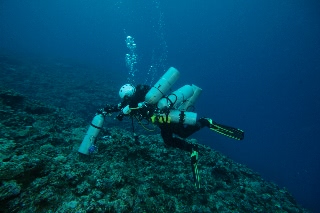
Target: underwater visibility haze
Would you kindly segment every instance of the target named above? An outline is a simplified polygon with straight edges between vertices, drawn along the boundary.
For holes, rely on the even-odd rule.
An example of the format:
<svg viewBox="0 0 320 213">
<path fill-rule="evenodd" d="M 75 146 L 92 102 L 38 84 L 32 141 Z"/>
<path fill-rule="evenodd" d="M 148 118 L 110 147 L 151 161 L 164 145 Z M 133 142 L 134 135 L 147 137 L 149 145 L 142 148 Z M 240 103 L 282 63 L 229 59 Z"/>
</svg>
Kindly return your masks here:
<svg viewBox="0 0 320 213">
<path fill-rule="evenodd" d="M 121 85 L 128 83 L 153 85 L 170 66 L 180 70 L 181 76 L 172 88 L 176 89 L 186 84 L 194 84 L 202 88 L 202 93 L 196 104 L 195 109 L 199 117 L 209 117 L 218 122 L 237 127 L 245 131 L 245 140 L 235 141 L 206 129 L 200 131 L 190 137 L 220 153 L 260 174 L 262 178 L 285 188 L 291 193 L 298 204 L 312 212 L 320 212 L 318 201 L 320 196 L 320 39 L 320 2 L 314 0 L 252 1 L 176 1 L 144 0 L 135 2 L 123 0 L 98 1 L 79 0 L 61 1 L 25 1 L 11 0 L 0 2 L 0 41 L 1 85 L 13 89 L 31 99 L 37 99 L 59 107 L 80 110 L 74 113 L 89 123 L 97 109 L 107 104 L 117 104 L 120 100 L 117 93 Z M 80 95 L 80 91 L 87 87 L 93 88 L 86 98 Z M 107 121 L 106 128 L 112 128 L 122 124 L 116 121 Z M 79 86 L 72 91 L 67 91 L 74 83 Z M 73 143 L 80 145 L 81 138 Z M 70 203 L 71 206 L 80 206 L 75 203 Z M 7 64 L 13 64 L 9 70 Z M 113 129 L 114 134 L 121 134 Z M 37 67 L 30 71 L 29 67 Z M 107 95 L 104 88 L 108 88 Z"/>
</svg>

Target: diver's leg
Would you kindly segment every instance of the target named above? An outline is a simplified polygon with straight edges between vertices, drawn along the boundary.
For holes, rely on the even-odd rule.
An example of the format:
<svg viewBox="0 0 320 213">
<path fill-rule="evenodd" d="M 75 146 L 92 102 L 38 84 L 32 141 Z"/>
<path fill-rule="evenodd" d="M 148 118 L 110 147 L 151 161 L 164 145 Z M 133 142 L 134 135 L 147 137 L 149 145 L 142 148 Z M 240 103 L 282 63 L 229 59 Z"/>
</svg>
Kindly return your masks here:
<svg viewBox="0 0 320 213">
<path fill-rule="evenodd" d="M 175 137 L 173 137 L 173 132 L 174 126 L 168 125 L 164 125 L 166 126 L 160 126 L 161 131 L 161 135 L 166 145 L 184 150 L 191 153 L 191 163 L 194 181 L 194 183 L 196 188 L 200 188 L 200 180 L 198 166 L 197 164 L 198 160 L 198 145 L 189 143 L 182 139 Z M 200 129 L 202 127 L 198 127 L 196 131 Z M 189 130 L 193 132 L 195 132 L 193 130 Z M 176 131 L 175 134 L 177 134 Z"/>
<path fill-rule="evenodd" d="M 161 131 L 161 135 L 163 139 L 165 144 L 171 147 L 178 148 L 182 150 L 184 150 L 190 152 L 194 149 L 196 148 L 194 144 L 191 144 L 182 139 L 175 137 L 173 137 L 173 132 L 171 127 L 170 129 L 170 125 L 165 125 L 167 126 L 162 126 L 160 127 Z"/>
<path fill-rule="evenodd" d="M 185 126 L 180 124 L 177 124 L 173 127 L 174 133 L 178 135 L 183 138 L 186 138 L 198 131 L 202 128 L 206 126 L 207 127 L 209 127 L 210 124 L 208 120 L 203 118 L 200 118 L 196 123 L 195 125 L 189 125 Z"/>
</svg>

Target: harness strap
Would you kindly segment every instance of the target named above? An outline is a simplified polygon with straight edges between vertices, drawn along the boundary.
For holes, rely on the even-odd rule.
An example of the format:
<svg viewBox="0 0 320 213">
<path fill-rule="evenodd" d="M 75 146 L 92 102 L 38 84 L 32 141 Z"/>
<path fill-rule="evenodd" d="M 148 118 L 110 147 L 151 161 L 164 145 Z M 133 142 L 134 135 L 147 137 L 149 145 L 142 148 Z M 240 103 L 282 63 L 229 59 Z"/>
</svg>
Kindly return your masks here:
<svg viewBox="0 0 320 213">
<path fill-rule="evenodd" d="M 95 125 L 92 123 L 91 122 L 91 126 L 92 126 L 96 128 L 101 130 L 102 128 L 103 127 L 99 127 Z"/>
<path fill-rule="evenodd" d="M 179 116 L 179 123 L 182 124 L 184 123 L 185 114 L 184 111 L 181 111 L 180 115 Z"/>
</svg>

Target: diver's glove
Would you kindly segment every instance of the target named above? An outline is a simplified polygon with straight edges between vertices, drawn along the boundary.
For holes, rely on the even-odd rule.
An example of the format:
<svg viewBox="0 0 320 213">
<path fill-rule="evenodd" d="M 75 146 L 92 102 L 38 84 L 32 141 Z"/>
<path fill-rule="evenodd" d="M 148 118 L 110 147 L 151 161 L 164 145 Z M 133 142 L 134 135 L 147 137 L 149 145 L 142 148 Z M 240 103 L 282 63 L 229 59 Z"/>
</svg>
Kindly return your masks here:
<svg viewBox="0 0 320 213">
<path fill-rule="evenodd" d="M 125 115 L 121 112 L 122 113 L 120 113 L 115 117 L 120 121 L 122 121 L 124 116 Z"/>
<path fill-rule="evenodd" d="M 104 110 L 105 113 L 110 114 L 108 113 L 118 112 L 119 110 L 120 105 L 119 104 L 117 105 L 112 105 L 108 104 L 101 110 Z"/>
<path fill-rule="evenodd" d="M 103 108 L 102 109 L 98 109 L 97 112 L 97 114 L 102 114 L 102 115 L 106 114 L 106 113 Z"/>
<path fill-rule="evenodd" d="M 195 149 L 193 149 L 191 155 L 191 162 L 193 174 L 194 182 L 196 188 L 200 188 L 200 177 L 198 167 L 198 151 Z"/>
</svg>

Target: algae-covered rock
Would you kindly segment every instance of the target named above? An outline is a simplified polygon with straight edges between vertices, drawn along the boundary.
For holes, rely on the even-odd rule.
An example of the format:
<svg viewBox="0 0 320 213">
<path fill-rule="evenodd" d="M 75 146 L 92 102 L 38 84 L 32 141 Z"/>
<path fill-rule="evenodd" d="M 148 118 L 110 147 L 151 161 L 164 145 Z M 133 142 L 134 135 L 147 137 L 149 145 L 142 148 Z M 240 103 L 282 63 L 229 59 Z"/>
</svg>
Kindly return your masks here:
<svg viewBox="0 0 320 213">
<path fill-rule="evenodd" d="M 3 105 L 5 105 L 14 108 L 21 107 L 22 103 L 23 104 L 25 97 L 22 95 L 13 90 L 2 89 L 1 91 L 0 89 L 0 99 Z"/>
<path fill-rule="evenodd" d="M 7 162 L 1 162 L 0 167 L 0 180 L 10 180 L 20 175 L 24 172 L 24 170 L 23 166 L 19 163 L 15 162 L 10 162 L 11 161 Z"/>
<path fill-rule="evenodd" d="M 10 181 L 2 181 L 0 185 L 0 201 L 2 201 L 16 196 L 20 194 L 21 190 L 21 187 L 15 182 L 17 181 L 12 180 Z"/>
<path fill-rule="evenodd" d="M 0 162 L 1 162 L 5 159 L 7 159 L 14 155 L 14 149 L 16 145 L 14 141 L 15 140 L 9 140 L 5 138 L 0 138 Z"/>
</svg>

